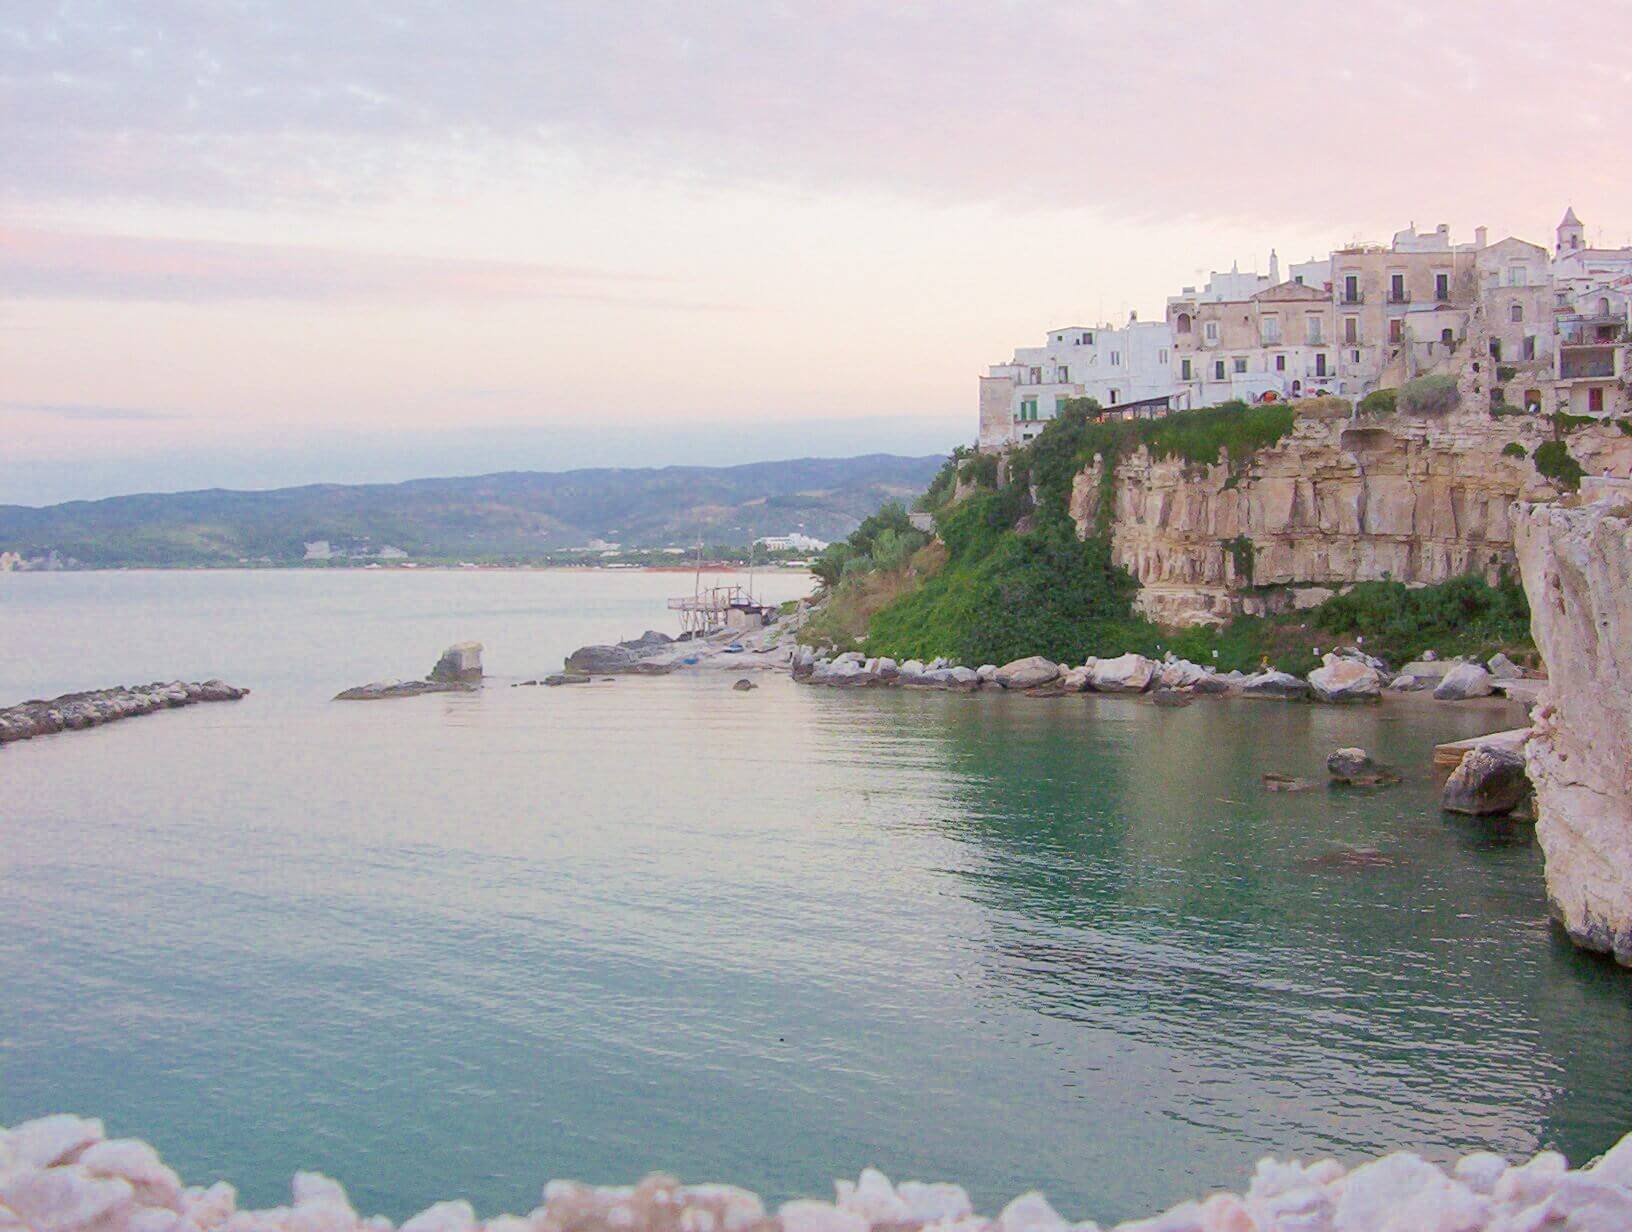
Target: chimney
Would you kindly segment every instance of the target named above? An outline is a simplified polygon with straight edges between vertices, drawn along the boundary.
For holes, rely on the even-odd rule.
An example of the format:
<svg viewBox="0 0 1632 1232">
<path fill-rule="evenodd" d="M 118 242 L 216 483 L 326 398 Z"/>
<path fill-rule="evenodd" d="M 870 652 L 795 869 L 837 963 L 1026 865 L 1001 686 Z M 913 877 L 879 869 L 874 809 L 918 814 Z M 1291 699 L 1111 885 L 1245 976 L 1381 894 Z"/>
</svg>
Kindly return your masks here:
<svg viewBox="0 0 1632 1232">
<path fill-rule="evenodd" d="M 1482 249 L 1487 246 L 1488 238 L 1488 228 L 1482 225 L 1475 228 L 1475 249 Z"/>
</svg>

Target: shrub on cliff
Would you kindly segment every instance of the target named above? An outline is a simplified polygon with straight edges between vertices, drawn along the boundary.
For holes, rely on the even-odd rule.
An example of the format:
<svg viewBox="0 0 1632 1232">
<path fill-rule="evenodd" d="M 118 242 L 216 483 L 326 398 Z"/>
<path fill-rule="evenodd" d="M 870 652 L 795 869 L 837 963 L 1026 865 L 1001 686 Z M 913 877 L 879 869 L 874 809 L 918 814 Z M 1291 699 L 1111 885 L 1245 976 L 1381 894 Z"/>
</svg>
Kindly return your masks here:
<svg viewBox="0 0 1632 1232">
<path fill-rule="evenodd" d="M 1455 408 L 1460 400 L 1459 386 L 1455 378 L 1444 374 L 1431 374 L 1408 382 L 1398 390 L 1397 405 L 1407 413 L 1423 415 L 1447 413 Z"/>
<path fill-rule="evenodd" d="M 1579 461 L 1571 455 L 1565 442 L 1554 438 L 1537 446 L 1533 455 L 1534 464 L 1538 473 L 1551 480 L 1562 489 L 1574 491 L 1578 489 L 1585 472 Z"/>
<path fill-rule="evenodd" d="M 1397 667 L 1431 649 L 1443 655 L 1466 653 L 1488 654 L 1505 647 L 1523 648 L 1530 644 L 1530 613 L 1522 585 L 1505 575 L 1496 587 L 1470 574 L 1427 587 L 1410 588 L 1399 582 L 1362 582 L 1310 612 L 1307 619 L 1316 629 L 1333 634 L 1365 637 L 1365 649 Z"/>
<path fill-rule="evenodd" d="M 1398 391 L 1394 389 L 1377 389 L 1361 398 L 1357 408 L 1360 415 L 1381 416 L 1394 414 L 1397 408 Z"/>
</svg>

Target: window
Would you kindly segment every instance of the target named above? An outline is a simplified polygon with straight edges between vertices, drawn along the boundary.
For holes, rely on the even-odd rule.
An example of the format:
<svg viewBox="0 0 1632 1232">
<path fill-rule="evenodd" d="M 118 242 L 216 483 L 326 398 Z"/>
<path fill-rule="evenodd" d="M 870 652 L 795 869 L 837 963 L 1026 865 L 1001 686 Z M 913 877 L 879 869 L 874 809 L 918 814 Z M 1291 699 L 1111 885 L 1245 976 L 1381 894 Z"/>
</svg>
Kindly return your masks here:
<svg viewBox="0 0 1632 1232">
<path fill-rule="evenodd" d="M 1214 363 L 1214 378 L 1219 381 L 1223 381 L 1226 375 L 1225 370 L 1225 361 L 1219 360 Z"/>
<path fill-rule="evenodd" d="M 1355 344 L 1359 338 L 1359 321 L 1357 317 L 1347 315 L 1344 319 L 1344 343 Z"/>
<path fill-rule="evenodd" d="M 1536 357 L 1536 337 L 1533 335 L 1528 335 L 1524 337 L 1522 345 L 1522 355 L 1524 360 L 1529 361 L 1533 361 Z"/>
<path fill-rule="evenodd" d="M 1244 357 L 1236 357 L 1233 361 L 1233 371 L 1238 374 L 1243 374 L 1247 372 L 1248 368 L 1248 360 Z"/>
<path fill-rule="evenodd" d="M 1169 363 L 1169 351 L 1165 348 L 1161 348 L 1158 353 L 1158 363 L 1165 366 Z"/>
<path fill-rule="evenodd" d="M 1435 273 L 1435 296 L 1437 301 L 1444 302 L 1450 300 L 1449 279 L 1449 273 Z"/>
<path fill-rule="evenodd" d="M 1306 314 L 1306 340 L 1309 344 L 1318 345 L 1323 344 L 1323 333 L 1322 318 L 1317 314 Z"/>
<path fill-rule="evenodd" d="M 1037 399 L 1022 399 L 1020 406 L 1020 420 L 1025 421 L 1035 421 L 1037 417 Z"/>
<path fill-rule="evenodd" d="M 1109 401 L 1111 405 L 1115 405 L 1119 402 L 1120 396 L 1119 390 L 1113 388 L 1109 390 Z"/>
<path fill-rule="evenodd" d="M 1184 381 L 1190 381 L 1193 377 L 1192 361 L 1188 357 L 1180 361 L 1180 378 Z"/>
<path fill-rule="evenodd" d="M 1085 332 L 1080 336 L 1079 345 L 1093 346 L 1094 342 L 1094 334 L 1091 332 Z"/>
<path fill-rule="evenodd" d="M 1179 334 L 1188 334 L 1191 332 L 1192 322 L 1191 316 L 1187 313 L 1182 312 L 1177 315 L 1175 322 L 1175 331 Z"/>
<path fill-rule="evenodd" d="M 1269 345 L 1279 344 L 1281 337 L 1281 329 L 1279 316 L 1274 315 L 1262 317 L 1261 326 L 1261 339 L 1264 344 Z"/>
<path fill-rule="evenodd" d="M 1405 274 L 1396 273 L 1391 275 L 1390 284 L 1389 300 L 1393 303 L 1401 303 L 1406 302 L 1405 280 Z"/>
<path fill-rule="evenodd" d="M 1042 371 L 1041 367 L 1031 367 L 1029 370 L 1029 384 L 1040 384 L 1042 380 Z"/>
<path fill-rule="evenodd" d="M 1216 342 L 1218 339 L 1218 329 L 1217 322 L 1210 321 L 1205 324 L 1204 335 L 1207 342 Z"/>
<path fill-rule="evenodd" d="M 1344 277 L 1344 293 L 1343 298 L 1346 303 L 1356 303 L 1361 302 L 1358 287 L 1358 275 L 1350 274 Z"/>
<path fill-rule="evenodd" d="M 1523 304 L 1519 303 L 1515 303 L 1510 306 L 1510 321 L 1516 323 L 1522 322 L 1524 318 Z"/>
<path fill-rule="evenodd" d="M 1358 365 L 1360 363 L 1361 357 L 1359 350 L 1353 350 L 1351 353 L 1351 363 Z"/>
<path fill-rule="evenodd" d="M 1110 362 L 1111 366 L 1120 366 L 1121 360 L 1120 352 L 1114 350 L 1110 352 Z"/>
<path fill-rule="evenodd" d="M 1594 414 L 1601 414 L 1604 410 L 1604 391 L 1602 387 L 1591 387 L 1588 391 L 1588 412 Z"/>
<path fill-rule="evenodd" d="M 1522 266 L 1513 266 L 1508 269 L 1508 285 L 1518 287 L 1527 286 L 1527 270 Z"/>
<path fill-rule="evenodd" d="M 1069 372 L 1069 367 L 1065 365 L 1060 365 L 1057 369 L 1057 383 L 1069 383 L 1070 379 Z"/>
<path fill-rule="evenodd" d="M 1403 321 L 1399 318 L 1394 318 L 1389 321 L 1388 335 L 1390 344 L 1400 344 L 1403 340 Z"/>
<path fill-rule="evenodd" d="M 1454 343 L 1454 334 L 1452 328 L 1443 328 L 1441 332 L 1440 339 L 1441 343 L 1448 346 Z M 1500 340 L 1492 340 L 1492 357 L 1500 360 Z"/>
<path fill-rule="evenodd" d="M 1284 372 L 1286 369 L 1286 356 L 1283 354 L 1277 354 L 1275 357 L 1275 370 L 1278 372 Z"/>
<path fill-rule="evenodd" d="M 1316 354 L 1315 358 L 1316 372 L 1316 377 L 1325 377 L 1327 374 L 1327 358 L 1326 353 L 1322 352 Z"/>
</svg>

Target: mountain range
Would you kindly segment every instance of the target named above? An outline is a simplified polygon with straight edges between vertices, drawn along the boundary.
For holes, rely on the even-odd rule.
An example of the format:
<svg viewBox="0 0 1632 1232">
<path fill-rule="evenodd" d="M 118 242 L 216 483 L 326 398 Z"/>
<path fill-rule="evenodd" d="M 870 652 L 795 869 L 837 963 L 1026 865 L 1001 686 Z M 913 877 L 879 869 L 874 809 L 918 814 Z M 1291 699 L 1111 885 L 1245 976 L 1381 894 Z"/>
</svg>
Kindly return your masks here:
<svg viewBox="0 0 1632 1232">
<path fill-rule="evenodd" d="M 555 472 L 513 472 L 368 485 L 323 484 L 261 491 L 210 490 L 125 496 L 36 507 L 0 505 L 0 553 L 16 561 L 90 567 L 227 565 L 239 563 L 293 564 L 328 552 L 341 557 L 398 556 L 427 560 L 536 560 L 567 549 L 612 542 L 627 548 L 747 544 L 758 537 L 798 531 L 824 541 L 844 537 L 888 499 L 910 500 L 925 488 L 945 459 L 877 454 L 841 459 L 808 458 L 724 467 L 606 468 Z"/>
</svg>

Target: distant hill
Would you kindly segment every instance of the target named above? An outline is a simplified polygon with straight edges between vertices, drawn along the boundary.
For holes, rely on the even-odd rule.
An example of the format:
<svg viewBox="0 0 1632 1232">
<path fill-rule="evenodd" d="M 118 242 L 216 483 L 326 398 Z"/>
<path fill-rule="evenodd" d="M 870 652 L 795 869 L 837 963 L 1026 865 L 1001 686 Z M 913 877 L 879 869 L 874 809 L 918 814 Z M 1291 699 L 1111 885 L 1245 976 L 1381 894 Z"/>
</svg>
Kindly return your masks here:
<svg viewBox="0 0 1632 1232">
<path fill-rule="evenodd" d="M 552 552 L 605 540 L 636 548 L 710 544 L 741 545 L 761 536 L 800 531 L 823 540 L 844 537 L 887 499 L 909 501 L 925 488 L 945 459 L 878 454 L 844 459 L 801 459 L 734 466 L 522 472 L 368 485 L 317 485 L 262 491 L 215 490 L 127 496 L 42 507 L 0 506 L 0 551 L 35 561 L 52 558 L 89 567 L 226 565 L 243 561 L 300 562 L 312 542 L 327 541 L 337 553 L 401 553 L 423 560 L 539 559 Z"/>
</svg>

